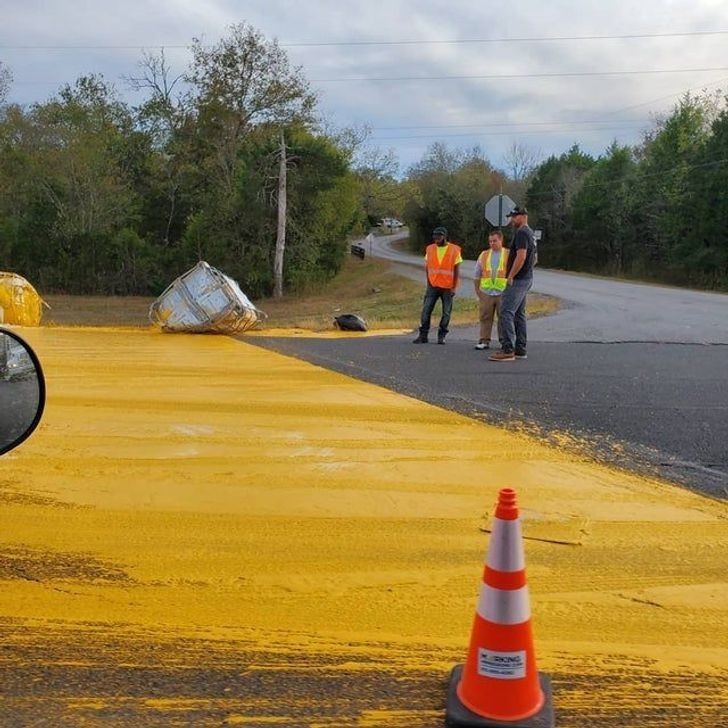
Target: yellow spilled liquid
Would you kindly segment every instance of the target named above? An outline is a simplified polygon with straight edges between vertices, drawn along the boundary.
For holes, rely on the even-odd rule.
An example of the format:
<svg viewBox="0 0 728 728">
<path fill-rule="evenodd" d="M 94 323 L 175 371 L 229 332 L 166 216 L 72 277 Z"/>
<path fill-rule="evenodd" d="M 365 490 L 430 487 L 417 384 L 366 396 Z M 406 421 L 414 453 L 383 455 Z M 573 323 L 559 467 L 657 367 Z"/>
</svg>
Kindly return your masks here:
<svg viewBox="0 0 728 728">
<path fill-rule="evenodd" d="M 0 613 L 4 696 L 0 724 L 13 724 L 9 716 L 74 725 L 442 726 L 448 671 L 465 657 L 487 545 L 488 519 L 500 487 L 514 487 L 520 499 L 539 668 L 553 677 L 559 726 L 717 726 L 723 724 L 728 698 L 728 514 L 726 504 L 545 446 L 528 436 L 492 427 L 374 386 L 230 338 L 163 334 L 139 330 L 23 329 L 44 365 L 48 390 L 47 412 L 39 429 L 21 448 L 0 459 Z"/>
</svg>

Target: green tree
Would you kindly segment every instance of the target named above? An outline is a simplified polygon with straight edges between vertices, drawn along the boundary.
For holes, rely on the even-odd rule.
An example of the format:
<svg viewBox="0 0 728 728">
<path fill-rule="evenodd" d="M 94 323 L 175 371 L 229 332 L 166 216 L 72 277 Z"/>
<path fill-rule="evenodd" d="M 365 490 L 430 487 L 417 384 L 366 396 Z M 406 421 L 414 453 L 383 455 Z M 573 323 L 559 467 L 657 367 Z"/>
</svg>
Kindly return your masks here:
<svg viewBox="0 0 728 728">
<path fill-rule="evenodd" d="M 508 181 L 501 172 L 495 170 L 479 148 L 467 150 L 451 150 L 440 142 L 433 144 L 420 162 L 410 168 L 408 175 L 409 198 L 405 208 L 405 218 L 410 228 L 410 243 L 413 249 L 420 250 L 430 241 L 432 231 L 436 226 L 445 225 L 451 238 L 461 244 L 466 255 L 473 257 L 483 249 L 487 224 L 484 218 L 484 203 L 505 186 L 507 191 Z"/>
<path fill-rule="evenodd" d="M 286 124 L 311 121 L 316 100 L 299 67 L 291 67 L 287 55 L 275 40 L 270 42 L 255 28 L 244 23 L 231 27 L 228 35 L 209 48 L 196 38 L 192 46 L 193 63 L 185 78 L 191 88 L 184 105 L 196 116 L 196 133 L 204 174 L 227 191 L 232 191 L 235 179 L 238 144 L 258 124 Z"/>
<path fill-rule="evenodd" d="M 401 216 L 403 212 L 402 188 L 396 178 L 399 166 L 396 155 L 393 150 L 385 150 L 375 147 L 370 147 L 360 151 L 357 156 L 354 169 L 360 187 L 361 203 L 369 226 L 375 226 L 383 217 Z"/>
<path fill-rule="evenodd" d="M 14 209 L 15 236 L 13 257 L 16 263 L 43 287 L 76 292 L 96 292 L 108 289 L 111 279 L 118 280 L 118 258 L 107 258 L 109 247 L 116 234 L 126 226 L 135 224 L 138 199 L 133 185 L 147 151 L 142 134 L 135 131 L 133 119 L 127 107 L 116 99 L 112 90 L 100 76 L 88 76 L 62 88 L 58 96 L 25 112 L 17 108 L 6 114 L 4 122 L 5 138 L 3 153 L 12 175 L 14 193 L 8 190 L 7 176 L 0 184 Z"/>
<path fill-rule="evenodd" d="M 631 149 L 614 142 L 584 176 L 583 183 L 573 199 L 573 237 L 572 254 L 573 263 L 581 269 L 620 274 L 624 271 L 626 254 L 634 239 L 634 221 L 631 217 L 633 212 L 629 202 L 634 191 L 634 176 L 636 167 Z"/>
<path fill-rule="evenodd" d="M 359 183 L 351 170 L 353 149 L 344 137 L 315 131 L 315 98 L 299 68 L 291 67 L 283 50 L 247 24 L 232 27 L 227 36 L 209 48 L 196 41 L 183 88 L 171 74 L 163 54 L 142 57 L 139 76 L 128 81 L 146 96 L 136 108 L 129 108 L 100 76 L 80 77 L 75 84 L 64 86 L 52 100 L 26 109 L 0 103 L 0 265 L 25 275 L 43 291 L 82 293 L 159 293 L 178 275 L 203 258 L 238 279 L 253 296 L 270 292 L 275 241 L 278 139 L 283 131 L 290 144 L 289 195 L 289 238 L 285 283 L 297 287 L 335 274 L 345 256 L 347 233 L 363 224 Z"/>
<path fill-rule="evenodd" d="M 641 221 L 640 229 L 641 247 L 635 253 L 633 268 L 636 273 L 651 275 L 667 270 L 675 264 L 672 252 L 689 230 L 690 222 L 680 214 L 689 191 L 692 167 L 697 162 L 699 153 L 710 132 L 712 105 L 705 97 L 693 97 L 687 94 L 674 108 L 668 117 L 658 121 L 637 150 L 639 163 L 634 204 L 639 208 Z"/>
<path fill-rule="evenodd" d="M 573 267 L 574 261 L 573 256 L 578 245 L 574 237 L 572 216 L 574 199 L 580 188 L 586 175 L 596 162 L 591 156 L 581 151 L 578 145 L 574 145 L 565 153 L 558 157 L 552 156 L 545 160 L 536 170 L 528 189 L 526 198 L 531 220 L 537 221 L 538 227 L 543 230 L 545 244 L 539 248 L 539 259 L 541 264 L 559 267 Z"/>
<path fill-rule="evenodd" d="M 688 192 L 683 199 L 683 204 L 678 214 L 683 223 L 683 231 L 688 226 L 688 230 L 676 240 L 672 254 L 674 267 L 688 273 L 690 282 L 703 286 L 728 289 L 728 172 L 728 110 L 724 109 L 712 123 L 710 136 L 706 139 L 695 158 L 695 163 L 689 173 Z"/>
<path fill-rule="evenodd" d="M 185 248 L 183 268 L 202 258 L 233 275 L 254 298 L 270 293 L 273 283 L 273 259 L 276 219 L 275 203 L 278 137 L 277 128 L 265 125 L 252 132 L 240 147 L 234 194 L 209 198 L 209 206 L 194 215 L 184 236 Z M 361 211 L 358 186 L 347 164 L 345 153 L 325 137 L 317 136 L 301 125 L 286 130 L 291 166 L 288 173 L 288 237 L 284 282 L 295 289 L 329 277 L 339 269 L 346 253 L 346 235 L 360 220 Z"/>
</svg>

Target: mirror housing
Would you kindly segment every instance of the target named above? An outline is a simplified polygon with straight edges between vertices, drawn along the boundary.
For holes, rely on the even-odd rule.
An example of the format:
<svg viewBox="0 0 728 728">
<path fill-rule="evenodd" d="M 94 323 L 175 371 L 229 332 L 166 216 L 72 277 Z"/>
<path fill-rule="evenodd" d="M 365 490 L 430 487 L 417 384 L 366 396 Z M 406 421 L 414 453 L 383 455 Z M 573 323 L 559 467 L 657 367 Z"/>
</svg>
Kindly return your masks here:
<svg viewBox="0 0 728 728">
<path fill-rule="evenodd" d="M 15 333 L 5 328 L 0 328 L 0 456 L 18 446 L 29 437 L 39 424 L 44 411 L 46 395 L 45 382 L 41 366 L 37 356 L 28 343 Z"/>
</svg>

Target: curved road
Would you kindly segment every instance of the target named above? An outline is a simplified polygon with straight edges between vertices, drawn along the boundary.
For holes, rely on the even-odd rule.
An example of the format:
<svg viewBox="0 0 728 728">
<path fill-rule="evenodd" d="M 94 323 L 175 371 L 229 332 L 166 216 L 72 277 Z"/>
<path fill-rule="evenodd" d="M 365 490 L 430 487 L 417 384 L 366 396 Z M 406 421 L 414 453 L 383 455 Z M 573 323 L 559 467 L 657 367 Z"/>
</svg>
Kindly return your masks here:
<svg viewBox="0 0 728 728">
<path fill-rule="evenodd" d="M 478 328 L 464 327 L 451 330 L 446 346 L 411 346 L 409 336 L 333 339 L 255 339 L 257 343 L 496 424 L 534 428 L 539 436 L 587 450 L 606 460 L 631 469 L 645 470 L 721 499 L 728 495 L 728 295 L 596 278 L 536 268 L 534 290 L 561 298 L 564 306 L 556 314 L 529 322 L 529 359 L 510 363 L 488 363 L 486 353 L 473 350 Z M 407 236 L 405 232 L 364 243 L 371 255 L 392 261 L 400 273 L 424 283 L 423 262 L 418 256 L 394 249 L 390 244 Z M 474 261 L 464 262 L 463 277 L 472 279 Z M 460 287 L 460 295 L 474 296 L 471 284 Z"/>
<path fill-rule="evenodd" d="M 614 342 L 718 344 L 728 344 L 728 295 L 594 277 L 537 268 L 533 291 L 562 298 L 565 307 L 556 315 L 536 320 L 529 324 L 529 337 L 532 342 Z M 398 263 L 400 272 L 417 280 L 423 280 L 422 261 L 418 256 L 392 248 L 392 243 L 407 237 L 406 231 L 389 237 L 375 237 L 371 247 L 372 255 Z M 464 261 L 460 273 L 469 280 L 473 279 L 474 261 Z M 471 286 L 461 286 L 460 295 L 472 296 Z"/>
</svg>

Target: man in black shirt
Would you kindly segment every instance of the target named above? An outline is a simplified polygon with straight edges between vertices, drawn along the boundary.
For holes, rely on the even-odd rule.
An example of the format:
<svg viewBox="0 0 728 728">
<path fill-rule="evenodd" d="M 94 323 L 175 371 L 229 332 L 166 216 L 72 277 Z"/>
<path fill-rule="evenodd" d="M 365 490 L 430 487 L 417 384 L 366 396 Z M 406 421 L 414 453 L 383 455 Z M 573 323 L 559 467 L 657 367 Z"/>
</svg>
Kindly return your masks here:
<svg viewBox="0 0 728 728">
<path fill-rule="evenodd" d="M 526 208 L 517 206 L 506 216 L 510 218 L 510 223 L 516 230 L 510 247 L 507 268 L 507 286 L 502 295 L 501 308 L 501 321 L 503 340 L 501 350 L 496 352 L 488 358 L 492 361 L 510 361 L 527 358 L 526 351 L 527 338 L 526 323 L 526 299 L 533 282 L 533 269 L 535 257 L 535 245 L 533 232 L 528 223 L 528 214 Z"/>
</svg>

